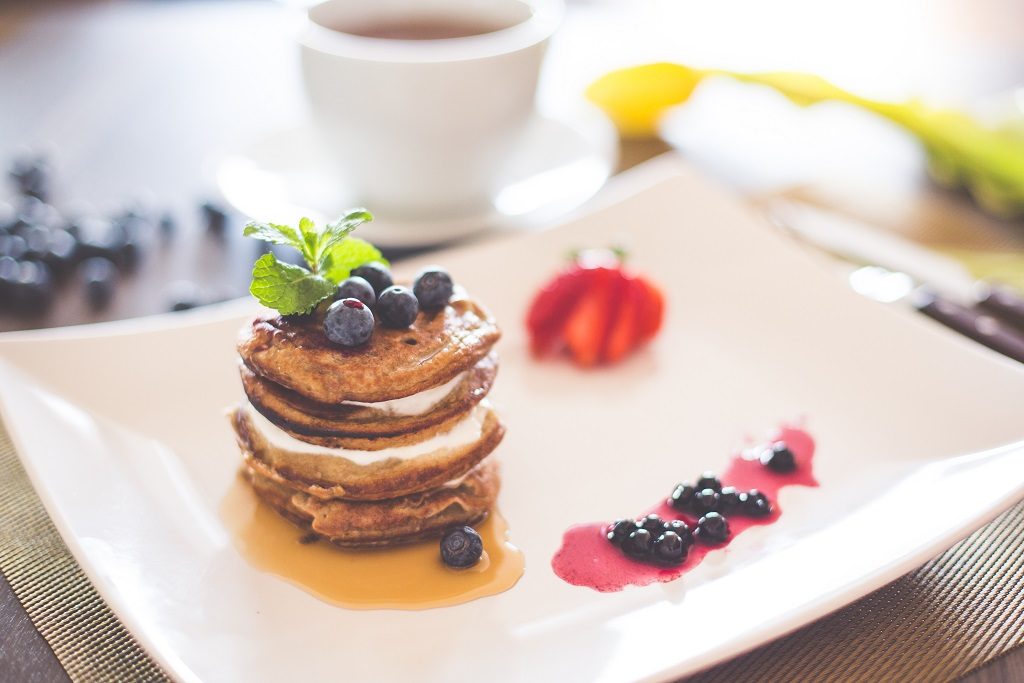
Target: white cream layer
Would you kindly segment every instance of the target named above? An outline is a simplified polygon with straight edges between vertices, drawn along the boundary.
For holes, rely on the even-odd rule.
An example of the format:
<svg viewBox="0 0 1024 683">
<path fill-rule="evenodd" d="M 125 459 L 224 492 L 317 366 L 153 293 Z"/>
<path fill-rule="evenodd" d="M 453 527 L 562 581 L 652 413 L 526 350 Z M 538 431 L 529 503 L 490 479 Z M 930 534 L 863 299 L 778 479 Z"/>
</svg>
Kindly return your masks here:
<svg viewBox="0 0 1024 683">
<path fill-rule="evenodd" d="M 368 465 L 391 458 L 406 460 L 431 453 L 440 449 L 457 448 L 470 444 L 480 439 L 485 418 L 490 407 L 485 399 L 479 403 L 467 416 L 456 424 L 450 431 L 438 434 L 424 441 L 415 444 L 372 451 L 324 447 L 299 440 L 275 425 L 265 417 L 248 402 L 244 405 L 255 427 L 272 446 L 286 451 L 304 454 L 343 457 L 359 465 Z"/>
<path fill-rule="evenodd" d="M 354 401 L 345 401 L 344 404 L 370 407 L 381 410 L 394 415 L 421 415 L 431 410 L 452 392 L 457 385 L 464 379 L 468 371 L 464 371 L 445 384 L 405 397 L 379 402 L 370 403 Z"/>
</svg>

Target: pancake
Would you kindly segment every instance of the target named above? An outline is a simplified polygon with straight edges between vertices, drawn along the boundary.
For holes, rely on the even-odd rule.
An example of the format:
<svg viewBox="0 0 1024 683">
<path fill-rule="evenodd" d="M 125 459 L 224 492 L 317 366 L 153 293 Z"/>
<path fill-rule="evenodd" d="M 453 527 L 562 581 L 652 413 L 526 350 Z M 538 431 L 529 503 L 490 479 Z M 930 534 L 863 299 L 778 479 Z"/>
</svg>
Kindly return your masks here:
<svg viewBox="0 0 1024 683">
<path fill-rule="evenodd" d="M 256 425 L 248 409 L 243 406 L 232 411 L 231 420 L 239 445 L 252 469 L 277 483 L 320 499 L 341 498 L 349 500 L 381 500 L 432 489 L 467 472 L 495 449 L 504 435 L 504 429 L 494 412 L 487 403 L 481 403 L 471 410 L 467 419 L 480 421 L 479 435 L 471 442 L 459 445 L 443 447 L 405 459 L 390 456 L 364 465 L 344 456 L 344 451 L 328 454 L 285 449 L 269 441 Z"/>
<path fill-rule="evenodd" d="M 409 396 L 445 383 L 460 373 L 473 367 L 489 354 L 501 334 L 489 313 L 464 295 L 457 294 L 444 309 L 434 312 L 420 312 L 410 329 L 396 330 L 377 325 L 369 342 L 361 347 L 351 349 L 332 344 L 322 330 L 322 315 L 258 317 L 245 332 L 238 345 L 239 354 L 246 365 L 263 378 L 319 403 L 338 404 L 344 401 L 379 402 Z"/>
<path fill-rule="evenodd" d="M 427 492 L 386 500 L 371 502 L 320 499 L 284 486 L 248 466 L 242 471 L 260 498 L 283 516 L 320 537 L 344 547 L 376 547 L 397 545 L 440 537 L 446 527 L 462 524 L 474 525 L 483 520 L 493 506 L 500 487 L 497 463 L 491 458 L 473 468 L 458 485 L 439 487 Z"/>
<path fill-rule="evenodd" d="M 419 415 L 394 414 L 371 406 L 319 403 L 261 377 L 244 364 L 239 365 L 243 388 L 251 404 L 263 415 L 280 428 L 301 440 L 329 447 L 340 447 L 373 450 L 394 445 L 396 437 L 407 439 L 410 434 L 421 433 L 424 439 L 451 423 L 453 419 L 462 417 L 487 395 L 497 374 L 497 360 L 493 352 L 473 366 L 451 392 L 428 411 Z"/>
</svg>

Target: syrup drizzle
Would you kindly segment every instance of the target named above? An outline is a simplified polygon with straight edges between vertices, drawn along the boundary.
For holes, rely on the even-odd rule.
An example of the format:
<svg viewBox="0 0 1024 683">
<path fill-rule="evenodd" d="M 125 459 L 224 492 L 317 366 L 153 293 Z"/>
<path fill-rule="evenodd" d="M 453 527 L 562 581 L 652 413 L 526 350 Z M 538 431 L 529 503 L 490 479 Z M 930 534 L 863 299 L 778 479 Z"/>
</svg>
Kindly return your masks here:
<svg viewBox="0 0 1024 683">
<path fill-rule="evenodd" d="M 777 521 L 782 512 L 777 500 L 779 490 L 785 486 L 819 486 L 813 474 L 814 441 L 808 433 L 795 427 L 782 427 L 769 437 L 771 441 L 785 441 L 795 456 L 797 467 L 794 472 L 782 474 L 774 472 L 761 465 L 758 460 L 745 458 L 743 453 L 736 454 L 721 477 L 724 486 L 733 486 L 742 491 L 756 488 L 767 495 L 774 508 L 772 515 L 760 518 L 751 518 L 736 514 L 728 515 L 731 534 L 726 544 L 710 547 L 696 542 L 691 548 L 686 560 L 680 565 L 667 567 L 636 561 L 627 557 L 606 539 L 608 522 L 575 525 L 565 532 L 561 546 L 552 559 L 551 564 L 555 574 L 570 584 L 589 587 L 600 592 L 618 591 L 630 585 L 641 586 L 674 580 L 697 566 L 708 553 L 724 547 L 738 535 L 751 527 L 771 524 Z M 670 508 L 663 497 L 662 502 L 638 516 L 656 513 L 666 520 L 682 519 L 694 529 L 697 519 L 694 515 Z"/>
<path fill-rule="evenodd" d="M 394 609 L 415 610 L 456 605 L 475 599 L 500 593 L 514 586 L 523 573 L 525 564 L 523 553 L 508 541 L 508 525 L 496 510 L 487 520 L 476 527 L 484 542 L 484 555 L 475 567 L 462 570 L 448 568 L 441 560 L 437 540 L 387 549 L 359 550 L 343 549 L 312 537 L 261 502 L 241 476 L 236 478 L 220 506 L 220 515 L 238 550 L 253 567 L 277 576 L 327 602 L 350 609 Z"/>
</svg>

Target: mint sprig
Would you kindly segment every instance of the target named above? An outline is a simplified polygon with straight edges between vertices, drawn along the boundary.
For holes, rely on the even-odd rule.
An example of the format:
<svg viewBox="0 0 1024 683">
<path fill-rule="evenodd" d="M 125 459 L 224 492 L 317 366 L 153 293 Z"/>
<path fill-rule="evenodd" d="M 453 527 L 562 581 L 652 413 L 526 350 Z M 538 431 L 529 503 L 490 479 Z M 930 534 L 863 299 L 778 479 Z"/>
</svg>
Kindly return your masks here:
<svg viewBox="0 0 1024 683">
<path fill-rule="evenodd" d="M 320 301 L 329 296 L 335 291 L 336 284 L 321 276 L 313 273 L 306 268 L 279 261 L 271 252 L 260 257 L 254 264 L 250 292 L 264 305 L 274 309 L 284 315 L 308 312 Z"/>
<path fill-rule="evenodd" d="M 250 292 L 264 305 L 275 309 L 283 315 L 309 312 L 320 302 L 333 294 L 338 283 L 348 277 L 351 270 L 370 261 L 387 262 L 373 245 L 366 241 L 348 236 L 360 225 L 372 219 L 372 215 L 364 209 L 352 209 L 319 231 L 312 220 L 302 217 L 297 229 L 290 226 L 272 223 L 250 222 L 245 226 L 242 234 L 274 244 L 293 247 L 301 253 L 307 267 L 281 262 L 272 253 L 264 254 L 254 264 Z"/>
</svg>

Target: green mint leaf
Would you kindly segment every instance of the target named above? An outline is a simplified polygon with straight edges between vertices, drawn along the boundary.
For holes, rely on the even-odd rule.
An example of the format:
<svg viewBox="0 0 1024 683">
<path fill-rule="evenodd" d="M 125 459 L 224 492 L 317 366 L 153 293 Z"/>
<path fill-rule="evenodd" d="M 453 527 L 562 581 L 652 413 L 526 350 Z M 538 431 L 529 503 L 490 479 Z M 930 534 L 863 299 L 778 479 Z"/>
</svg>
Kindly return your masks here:
<svg viewBox="0 0 1024 683">
<path fill-rule="evenodd" d="M 244 225 L 243 235 L 275 244 L 293 247 L 301 251 L 303 242 L 299 234 L 291 226 L 269 223 L 263 223 L 252 221 Z"/>
<path fill-rule="evenodd" d="M 271 252 L 260 257 L 254 264 L 250 292 L 261 304 L 274 309 L 284 315 L 309 312 L 319 302 L 335 293 L 336 285 L 330 281 L 309 271 L 305 268 L 278 261 Z"/>
<path fill-rule="evenodd" d="M 327 225 L 321 235 L 317 248 L 317 272 L 324 272 L 328 258 L 334 248 L 348 237 L 351 232 L 364 223 L 373 220 L 373 216 L 367 211 L 361 208 L 349 210 L 335 221 Z"/>
<path fill-rule="evenodd" d="M 378 249 L 368 242 L 358 238 L 349 237 L 335 244 L 325 255 L 323 268 L 320 273 L 333 282 L 339 283 L 350 275 L 351 270 L 371 261 L 376 261 L 389 265 Z"/>
<path fill-rule="evenodd" d="M 319 272 L 318 246 L 321 236 L 314 223 L 310 218 L 302 217 L 299 222 L 299 230 L 302 240 L 302 246 L 300 250 L 309 267 L 315 272 Z"/>
</svg>

